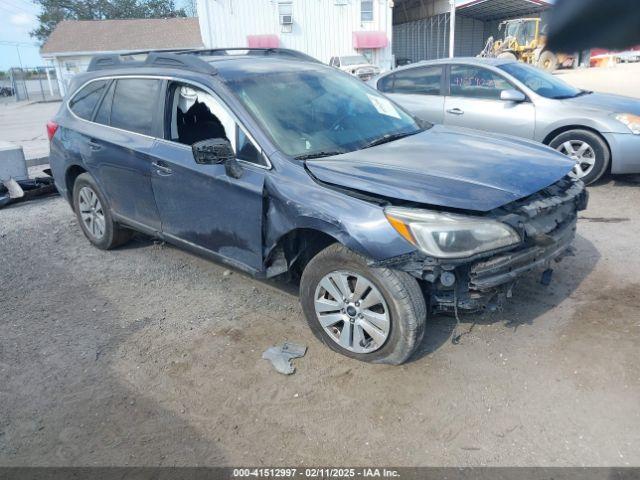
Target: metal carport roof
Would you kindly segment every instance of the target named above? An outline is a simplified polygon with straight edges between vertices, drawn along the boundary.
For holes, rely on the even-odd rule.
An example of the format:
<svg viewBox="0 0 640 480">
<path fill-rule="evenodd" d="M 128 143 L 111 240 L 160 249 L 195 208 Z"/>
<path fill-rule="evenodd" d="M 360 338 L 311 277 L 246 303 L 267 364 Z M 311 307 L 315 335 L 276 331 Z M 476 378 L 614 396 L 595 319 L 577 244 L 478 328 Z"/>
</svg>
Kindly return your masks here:
<svg viewBox="0 0 640 480">
<path fill-rule="evenodd" d="M 520 17 L 539 13 L 549 8 L 553 4 L 549 1 L 541 0 L 473 0 L 462 3 L 458 2 L 456 6 L 456 14 L 469 17 L 484 21 Z"/>
</svg>

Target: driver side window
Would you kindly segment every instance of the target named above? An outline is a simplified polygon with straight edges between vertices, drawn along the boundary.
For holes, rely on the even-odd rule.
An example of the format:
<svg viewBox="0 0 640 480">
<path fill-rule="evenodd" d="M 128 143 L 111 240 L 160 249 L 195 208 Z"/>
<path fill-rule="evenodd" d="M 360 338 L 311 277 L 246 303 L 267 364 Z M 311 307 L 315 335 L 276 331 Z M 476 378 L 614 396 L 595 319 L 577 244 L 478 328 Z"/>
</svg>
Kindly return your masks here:
<svg viewBox="0 0 640 480">
<path fill-rule="evenodd" d="M 262 165 L 265 163 L 260 152 L 224 106 L 212 95 L 199 88 L 179 82 L 171 82 L 168 89 L 165 139 L 190 146 L 200 141 L 212 139 L 225 139 L 229 141 L 238 159 Z"/>
<path fill-rule="evenodd" d="M 474 98 L 499 100 L 501 91 L 514 88 L 508 81 L 499 75 L 487 69 L 478 67 L 462 65 L 452 65 L 450 72 L 450 95 L 453 96 Z"/>
</svg>

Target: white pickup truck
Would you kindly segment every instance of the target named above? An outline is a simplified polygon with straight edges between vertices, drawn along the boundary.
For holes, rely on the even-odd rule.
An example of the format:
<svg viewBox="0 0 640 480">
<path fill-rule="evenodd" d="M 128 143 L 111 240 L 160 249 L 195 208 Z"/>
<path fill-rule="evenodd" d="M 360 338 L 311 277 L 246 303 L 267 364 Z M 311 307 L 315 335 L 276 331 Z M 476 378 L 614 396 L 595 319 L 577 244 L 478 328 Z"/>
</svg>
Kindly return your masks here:
<svg viewBox="0 0 640 480">
<path fill-rule="evenodd" d="M 364 81 L 367 81 L 380 73 L 380 68 L 369 63 L 367 59 L 362 55 L 349 55 L 345 56 L 335 56 L 331 58 L 329 65 L 337 68 L 350 74 L 355 76 Z"/>
</svg>

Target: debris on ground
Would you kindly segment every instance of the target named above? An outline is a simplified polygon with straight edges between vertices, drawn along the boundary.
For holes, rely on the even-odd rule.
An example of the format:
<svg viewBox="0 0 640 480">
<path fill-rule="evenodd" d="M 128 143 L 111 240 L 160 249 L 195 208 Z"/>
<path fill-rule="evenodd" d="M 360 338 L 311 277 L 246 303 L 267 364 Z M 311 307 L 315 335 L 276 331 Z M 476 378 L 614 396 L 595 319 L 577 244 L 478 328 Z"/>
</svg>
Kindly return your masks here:
<svg viewBox="0 0 640 480">
<path fill-rule="evenodd" d="M 307 348 L 305 345 L 301 345 L 285 342 L 278 346 L 268 348 L 262 355 L 262 359 L 270 360 L 275 369 L 282 374 L 289 375 L 295 373 L 295 368 L 291 363 L 292 359 L 303 357 L 306 353 Z"/>
<path fill-rule="evenodd" d="M 53 178 L 49 176 L 47 177 L 41 177 L 19 180 L 12 178 L 0 182 L 0 208 L 9 204 L 30 199 L 39 196 L 57 193 Z M 45 170 L 44 173 L 50 173 Z"/>
</svg>

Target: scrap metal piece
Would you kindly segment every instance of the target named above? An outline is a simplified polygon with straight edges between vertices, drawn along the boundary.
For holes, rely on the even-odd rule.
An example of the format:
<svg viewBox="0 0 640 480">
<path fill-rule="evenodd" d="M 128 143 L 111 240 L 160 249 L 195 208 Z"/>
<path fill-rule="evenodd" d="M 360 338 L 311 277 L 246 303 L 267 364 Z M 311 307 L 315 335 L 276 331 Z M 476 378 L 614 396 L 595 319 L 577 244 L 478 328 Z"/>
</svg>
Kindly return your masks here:
<svg viewBox="0 0 640 480">
<path fill-rule="evenodd" d="M 1 181 L 8 192 L 9 198 L 14 199 L 20 198 L 24 196 L 24 191 L 18 183 L 14 178 L 10 178 L 6 180 Z"/>
<path fill-rule="evenodd" d="M 37 177 L 30 179 L 21 180 L 11 179 L 0 181 L 0 208 L 12 203 L 27 200 L 37 196 L 53 194 L 57 192 L 53 178 L 49 177 Z M 48 173 L 46 171 L 42 173 Z"/>
<path fill-rule="evenodd" d="M 281 345 L 269 348 L 263 353 L 262 358 L 270 361 L 276 370 L 281 373 L 287 375 L 293 374 L 295 372 L 295 368 L 291 363 L 292 359 L 303 357 L 306 353 L 307 347 L 304 345 L 300 345 L 287 342 L 281 343 Z"/>
</svg>

